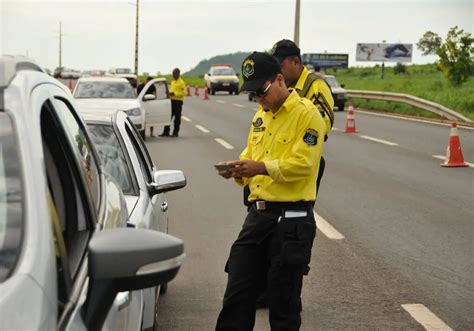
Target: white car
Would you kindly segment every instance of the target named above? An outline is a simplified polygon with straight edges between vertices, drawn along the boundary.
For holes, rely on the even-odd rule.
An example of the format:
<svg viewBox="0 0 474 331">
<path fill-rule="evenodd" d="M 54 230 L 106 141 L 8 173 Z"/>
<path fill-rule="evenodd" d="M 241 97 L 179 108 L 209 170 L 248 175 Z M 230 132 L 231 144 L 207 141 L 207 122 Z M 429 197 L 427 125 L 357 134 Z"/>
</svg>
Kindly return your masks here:
<svg viewBox="0 0 474 331">
<path fill-rule="evenodd" d="M 143 137 L 145 136 L 145 112 L 137 98 L 136 91 L 125 78 L 113 77 L 86 77 L 78 80 L 76 85 L 73 91 L 73 95 L 80 110 L 85 109 L 103 109 L 120 110 L 126 112 L 130 117 L 132 121 Z"/>
<path fill-rule="evenodd" d="M 162 182 L 166 177 L 175 183 L 182 183 L 179 185 L 175 185 L 174 189 L 180 189 L 186 185 L 186 178 L 182 171 L 176 170 L 158 170 L 155 166 L 142 139 L 125 113 L 117 111 L 108 112 L 93 110 L 82 110 L 82 116 L 88 127 L 92 141 L 95 145 L 100 158 L 103 171 L 115 179 L 124 193 L 130 215 L 128 221 L 137 228 L 148 229 L 168 233 L 168 204 L 164 193 L 150 191 L 150 187 L 158 176 Z M 143 324 L 145 328 L 153 325 L 153 320 L 155 303 L 159 293 L 165 293 L 167 288 L 166 283 L 156 290 L 150 289 L 143 290 L 145 306 L 143 316 Z"/>
<path fill-rule="evenodd" d="M 229 65 L 225 64 L 213 64 L 208 73 L 204 75 L 205 85 L 208 89 L 210 94 L 214 95 L 216 91 L 228 91 L 230 95 L 233 93 L 237 95 L 239 91 L 239 79 L 236 73 L 233 68 Z"/>
<path fill-rule="evenodd" d="M 61 83 L 45 74 L 39 66 L 14 57 L 1 57 L 0 62 L 0 314 L 0 330 L 140 330 L 144 324 L 144 298 L 141 289 L 152 288 L 170 281 L 177 273 L 184 257 L 182 241 L 157 231 L 126 228 L 128 210 L 121 190 L 114 179 L 105 175 L 100 166 L 100 160 L 87 128 L 78 113 L 69 90 Z M 174 181 L 167 175 L 156 174 L 148 189 L 158 194 L 183 184 L 181 180 Z"/>
<path fill-rule="evenodd" d="M 65 68 L 60 72 L 59 77 L 65 79 L 77 79 L 81 77 L 81 73 L 80 71 L 67 68 Z"/>
</svg>

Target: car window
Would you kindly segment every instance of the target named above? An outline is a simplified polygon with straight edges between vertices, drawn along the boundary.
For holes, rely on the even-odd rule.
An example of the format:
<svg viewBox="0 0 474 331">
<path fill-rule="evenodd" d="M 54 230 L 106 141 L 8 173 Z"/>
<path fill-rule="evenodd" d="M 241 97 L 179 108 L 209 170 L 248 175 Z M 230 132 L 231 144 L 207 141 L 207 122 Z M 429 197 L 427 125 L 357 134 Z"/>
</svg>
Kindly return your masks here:
<svg viewBox="0 0 474 331">
<path fill-rule="evenodd" d="M 84 82 L 79 82 L 74 94 L 74 97 L 80 99 L 80 98 L 111 99 L 136 99 L 137 96 L 134 89 L 128 81 L 82 81 Z"/>
<path fill-rule="evenodd" d="M 143 172 L 146 180 L 149 184 L 152 180 L 151 176 L 153 169 L 153 165 L 145 154 L 140 146 L 139 141 L 141 141 L 141 137 L 136 133 L 136 129 L 132 123 L 131 123 L 127 117 L 126 130 L 130 140 L 131 141 L 138 158 L 142 172 Z"/>
<path fill-rule="evenodd" d="M 10 117 L 5 113 L 0 110 L 0 283 L 8 278 L 14 269 L 20 253 L 21 241 L 23 230 L 23 195 L 21 165 L 20 158 L 18 152 L 14 126 Z"/>
<path fill-rule="evenodd" d="M 333 88 L 336 87 L 340 87 L 339 83 L 338 83 L 334 77 L 325 77 L 325 80 L 329 86 Z"/>
<path fill-rule="evenodd" d="M 120 186 L 124 194 L 130 194 L 135 195 L 136 193 L 132 184 L 131 173 L 125 154 L 112 126 L 108 125 L 88 124 L 88 127 L 92 141 L 95 145 L 100 158 L 103 171 L 105 172 L 115 179 Z"/>
<path fill-rule="evenodd" d="M 83 174 L 97 212 L 98 212 L 100 201 L 100 186 L 99 167 L 93 153 L 91 144 L 85 132 L 85 128 L 80 125 L 78 119 L 73 115 L 73 111 L 70 106 L 62 99 L 56 98 L 57 113 L 71 137 L 74 137 L 76 154 L 80 159 L 81 170 Z"/>
</svg>

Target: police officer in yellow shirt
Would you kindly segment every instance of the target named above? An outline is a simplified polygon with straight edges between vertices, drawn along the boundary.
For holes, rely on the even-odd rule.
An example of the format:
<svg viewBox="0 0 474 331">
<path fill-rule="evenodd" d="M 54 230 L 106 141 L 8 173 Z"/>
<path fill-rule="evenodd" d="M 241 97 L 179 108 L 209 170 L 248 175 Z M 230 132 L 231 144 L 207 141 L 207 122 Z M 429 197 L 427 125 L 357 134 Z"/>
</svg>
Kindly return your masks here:
<svg viewBox="0 0 474 331">
<path fill-rule="evenodd" d="M 219 175 L 225 178 L 233 178 L 240 186 L 249 185 L 251 207 L 237 239 L 232 246 L 225 270 L 229 276 L 222 307 L 215 330 L 253 330 L 255 319 L 257 294 L 268 283 L 268 300 L 271 330 L 299 330 L 301 323 L 301 295 L 303 275 L 308 273 L 312 246 L 316 231 L 316 226 L 312 209 L 316 196 L 316 180 L 326 132 L 325 122 L 311 101 L 301 98 L 296 91 L 288 91 L 278 62 L 270 54 L 254 52 L 245 59 L 242 66 L 243 84 L 241 90 L 253 93 L 260 106 L 253 119 L 246 147 L 240 156 L 240 160 L 221 162 L 218 167 Z"/>
<path fill-rule="evenodd" d="M 180 71 L 177 67 L 172 71 L 173 79 L 170 86 L 170 90 L 171 108 L 172 114 L 171 118 L 174 125 L 173 130 L 172 137 L 178 137 L 180 128 L 181 119 L 183 102 L 185 95 L 185 84 L 184 80 L 180 76 Z M 165 126 L 163 133 L 158 136 L 162 137 L 166 137 L 170 136 L 170 126 Z"/>
</svg>

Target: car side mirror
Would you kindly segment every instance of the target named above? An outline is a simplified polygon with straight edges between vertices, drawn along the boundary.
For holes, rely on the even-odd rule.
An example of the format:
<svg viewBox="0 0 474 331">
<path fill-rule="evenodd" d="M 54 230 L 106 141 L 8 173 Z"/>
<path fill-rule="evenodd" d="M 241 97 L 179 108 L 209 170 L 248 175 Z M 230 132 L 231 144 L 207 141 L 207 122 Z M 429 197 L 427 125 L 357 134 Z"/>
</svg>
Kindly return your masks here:
<svg viewBox="0 0 474 331">
<path fill-rule="evenodd" d="M 340 84 L 341 88 L 344 88 L 345 86 L 345 84 Z"/>
<path fill-rule="evenodd" d="M 240 73 L 236 73 L 236 76 L 239 77 L 240 77 Z"/>
<path fill-rule="evenodd" d="M 212 76 L 211 73 L 208 73 L 205 75 Z"/>
<path fill-rule="evenodd" d="M 119 228 L 96 232 L 89 243 L 88 252 L 88 272 L 89 280 L 87 297 L 82 313 L 88 330 L 97 330 L 102 329 L 103 324 L 118 292 L 142 289 L 164 284 L 170 281 L 176 276 L 185 257 L 183 241 L 167 234 L 151 230 Z"/>
<path fill-rule="evenodd" d="M 149 188 L 151 195 L 159 194 L 160 193 L 167 192 L 179 189 L 185 187 L 187 183 L 186 178 L 183 172 L 178 170 L 161 170 L 153 172 L 153 183 L 149 184 Z"/>
<path fill-rule="evenodd" d="M 143 101 L 148 101 L 155 100 L 156 98 L 156 96 L 152 94 L 145 94 L 143 98 Z"/>
</svg>

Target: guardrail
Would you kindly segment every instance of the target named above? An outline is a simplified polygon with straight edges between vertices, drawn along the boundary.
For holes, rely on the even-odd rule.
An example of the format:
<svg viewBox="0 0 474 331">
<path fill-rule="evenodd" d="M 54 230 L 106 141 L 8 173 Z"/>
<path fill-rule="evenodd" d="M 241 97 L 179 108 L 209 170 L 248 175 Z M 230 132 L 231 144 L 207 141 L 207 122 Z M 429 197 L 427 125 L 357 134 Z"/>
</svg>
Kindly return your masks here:
<svg viewBox="0 0 474 331">
<path fill-rule="evenodd" d="M 351 90 L 347 90 L 348 97 L 378 100 L 398 102 L 405 103 L 410 105 L 416 107 L 429 111 L 453 120 L 461 120 L 465 122 L 472 123 L 472 120 L 458 113 L 453 110 L 436 103 L 417 97 L 411 95 L 399 93 L 385 92 L 373 91 Z"/>
</svg>

